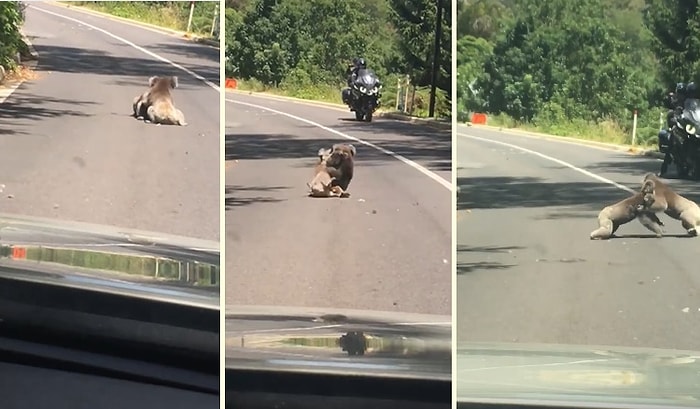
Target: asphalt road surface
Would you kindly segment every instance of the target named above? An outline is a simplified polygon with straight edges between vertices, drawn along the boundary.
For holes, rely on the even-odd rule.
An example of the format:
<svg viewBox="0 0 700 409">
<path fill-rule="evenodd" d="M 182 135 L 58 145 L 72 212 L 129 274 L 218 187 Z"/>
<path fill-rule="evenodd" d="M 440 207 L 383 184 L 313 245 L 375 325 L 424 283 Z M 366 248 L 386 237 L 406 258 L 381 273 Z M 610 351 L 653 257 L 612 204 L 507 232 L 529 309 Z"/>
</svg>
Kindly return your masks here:
<svg viewBox="0 0 700 409">
<path fill-rule="evenodd" d="M 625 153 L 459 125 L 456 148 L 459 192 L 457 222 L 457 322 L 458 340 L 628 346 L 700 350 L 700 271 L 696 260 L 700 238 L 688 238 L 679 222 L 660 213 L 659 218 L 665 223 L 666 237 L 657 239 L 637 221 L 621 226 L 615 239 L 593 242 L 588 236 L 597 226 L 597 214 L 604 207 L 630 196 L 623 189 L 596 179 L 595 175 L 636 190 L 645 172 L 658 172 L 660 160 Z M 693 200 L 700 201 L 700 183 L 668 179 L 671 188 Z"/>
<path fill-rule="evenodd" d="M 219 241 L 220 181 L 219 92 L 199 79 L 114 37 L 119 37 L 193 72 L 219 86 L 219 51 L 211 47 L 59 6 L 32 2 L 27 9 L 24 31 L 39 54 L 36 79 L 22 84 L 0 107 L 0 212 L 38 216 L 154 231 Z M 189 126 L 158 126 L 139 121 L 130 116 L 133 98 L 147 89 L 149 77 L 155 75 L 178 75 L 180 85 L 173 92 L 174 103 L 184 112 Z M 94 28 L 108 31 L 113 37 Z"/>
<path fill-rule="evenodd" d="M 226 304 L 326 307 L 445 314 L 451 314 L 451 132 L 379 118 L 370 123 L 356 122 L 350 111 L 238 93 L 228 93 L 226 107 Z M 349 187 L 350 199 L 316 199 L 307 197 L 306 183 L 311 179 L 319 148 L 347 142 L 353 143 L 357 149 L 355 175 Z M 345 139 L 329 129 L 370 142 L 407 158 L 427 169 L 425 173 L 372 147 Z M 269 109 L 295 115 L 295 119 Z"/>
</svg>

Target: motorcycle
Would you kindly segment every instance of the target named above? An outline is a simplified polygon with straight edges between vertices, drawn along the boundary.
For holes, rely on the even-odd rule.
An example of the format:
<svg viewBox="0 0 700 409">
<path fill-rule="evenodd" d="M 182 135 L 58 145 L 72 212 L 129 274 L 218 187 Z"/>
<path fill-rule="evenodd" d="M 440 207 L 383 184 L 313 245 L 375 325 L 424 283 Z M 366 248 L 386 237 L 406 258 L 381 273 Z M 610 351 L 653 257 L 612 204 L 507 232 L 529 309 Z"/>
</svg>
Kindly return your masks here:
<svg viewBox="0 0 700 409">
<path fill-rule="evenodd" d="M 368 69 L 360 69 L 352 85 L 347 91 L 342 101 L 349 106 L 351 112 L 355 112 L 356 120 L 360 121 L 364 119 L 367 122 L 371 122 L 374 113 L 381 103 L 381 93 L 382 85 L 374 72 Z"/>
<path fill-rule="evenodd" d="M 670 129 L 660 131 L 658 137 L 659 151 L 665 155 L 659 174 L 664 177 L 668 169 L 668 164 L 675 163 L 679 178 L 686 178 L 691 175 L 696 180 L 700 179 L 700 99 L 689 98 L 684 101 L 683 107 L 677 107 L 672 116 Z"/>
</svg>

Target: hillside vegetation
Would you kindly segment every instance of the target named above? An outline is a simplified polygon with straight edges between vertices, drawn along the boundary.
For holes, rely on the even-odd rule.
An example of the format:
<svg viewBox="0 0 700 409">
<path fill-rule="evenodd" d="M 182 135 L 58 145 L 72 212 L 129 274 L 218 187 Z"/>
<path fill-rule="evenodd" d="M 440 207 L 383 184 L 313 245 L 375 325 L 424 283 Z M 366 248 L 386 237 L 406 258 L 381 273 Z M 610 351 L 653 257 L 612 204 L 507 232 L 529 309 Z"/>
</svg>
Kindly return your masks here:
<svg viewBox="0 0 700 409">
<path fill-rule="evenodd" d="M 644 144 L 655 143 L 662 111 L 662 96 L 677 83 L 700 79 L 700 8 L 697 0 L 547 0 L 459 0 L 457 20 L 458 109 L 460 121 L 468 120 L 470 112 L 486 112 L 489 116 L 489 125 L 517 126 L 565 136 L 573 136 L 616 143 L 631 143 L 633 112 L 638 110 L 637 142 Z"/>
<path fill-rule="evenodd" d="M 237 79 L 239 88 L 270 91 L 295 97 L 341 103 L 340 91 L 345 85 L 345 68 L 353 57 L 363 57 L 384 83 L 383 104 L 390 107 L 395 104 L 398 78 L 410 75 L 413 83 L 417 85 L 415 114 L 427 115 L 436 17 L 436 0 L 227 0 L 225 29 L 226 55 L 226 75 Z M 451 110 L 451 13 L 448 0 L 443 2 L 441 53 L 436 110 L 436 116 L 449 117 Z"/>
</svg>

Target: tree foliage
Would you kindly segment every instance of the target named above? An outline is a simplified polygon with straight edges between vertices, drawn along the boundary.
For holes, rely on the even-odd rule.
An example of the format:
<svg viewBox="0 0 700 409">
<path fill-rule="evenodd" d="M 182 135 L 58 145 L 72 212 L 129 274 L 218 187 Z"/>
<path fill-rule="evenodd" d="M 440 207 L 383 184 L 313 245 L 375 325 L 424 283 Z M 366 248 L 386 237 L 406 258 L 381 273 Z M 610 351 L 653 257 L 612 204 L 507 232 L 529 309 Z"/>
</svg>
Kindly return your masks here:
<svg viewBox="0 0 700 409">
<path fill-rule="evenodd" d="M 568 123 L 612 123 L 625 132 L 632 126 L 632 111 L 639 110 L 642 131 L 647 139 L 655 134 L 663 92 L 676 82 L 693 80 L 700 71 L 700 16 L 697 0 L 521 0 L 460 0 L 458 7 L 458 105 L 462 111 L 480 111 L 492 114 L 505 114 L 519 122 L 545 126 Z"/>
<path fill-rule="evenodd" d="M 370 67 L 379 75 L 386 87 L 395 85 L 397 77 L 410 74 L 415 85 L 425 86 L 430 84 L 433 52 L 437 0 L 226 0 L 226 75 L 245 80 L 255 80 L 274 87 L 310 88 L 321 84 L 339 89 L 345 82 L 345 68 L 353 57 L 364 57 Z M 449 97 L 451 88 L 450 25 L 451 18 L 449 1 L 442 0 L 443 8 L 441 48 L 438 87 Z"/>
<path fill-rule="evenodd" d="M 20 28 L 24 18 L 24 9 L 22 3 L 18 1 L 5 1 L 0 3 L 0 66 L 11 69 L 15 66 L 17 53 L 22 53 L 26 51 L 26 45 L 22 40 Z"/>
</svg>

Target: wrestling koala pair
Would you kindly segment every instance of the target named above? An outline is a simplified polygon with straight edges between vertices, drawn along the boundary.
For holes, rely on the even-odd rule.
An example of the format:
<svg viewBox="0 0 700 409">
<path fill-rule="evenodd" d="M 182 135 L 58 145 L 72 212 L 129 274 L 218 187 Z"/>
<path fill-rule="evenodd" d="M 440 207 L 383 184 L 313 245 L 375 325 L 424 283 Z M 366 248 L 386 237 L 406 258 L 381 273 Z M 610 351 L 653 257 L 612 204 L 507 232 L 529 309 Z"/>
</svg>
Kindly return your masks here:
<svg viewBox="0 0 700 409">
<path fill-rule="evenodd" d="M 356 154 L 356 150 L 354 146 L 350 144 L 335 144 L 329 149 L 323 148 L 319 149 L 318 153 L 319 161 L 314 169 L 314 177 L 307 185 L 310 191 L 308 196 L 315 197 L 348 197 L 351 195 L 346 191 L 353 176 L 354 166 L 354 159 Z"/>
<path fill-rule="evenodd" d="M 590 238 L 596 240 L 610 238 L 620 226 L 637 218 L 646 228 L 652 231 L 659 237 L 663 237 L 663 231 L 660 227 L 665 225 L 658 218 L 656 214 L 662 212 L 674 219 L 680 221 L 684 229 L 692 236 L 697 236 L 700 223 L 700 207 L 694 202 L 676 193 L 653 173 L 647 173 L 644 177 L 640 191 L 629 197 L 613 205 L 605 207 L 598 216 L 599 228 L 591 233 Z"/>
<path fill-rule="evenodd" d="M 138 119 L 144 119 L 159 125 L 161 124 L 186 126 L 184 115 L 181 111 L 174 106 L 171 90 L 178 86 L 178 76 L 170 76 L 164 77 L 154 76 L 149 78 L 149 89 L 142 94 L 136 97 L 133 102 L 133 116 Z"/>
</svg>

